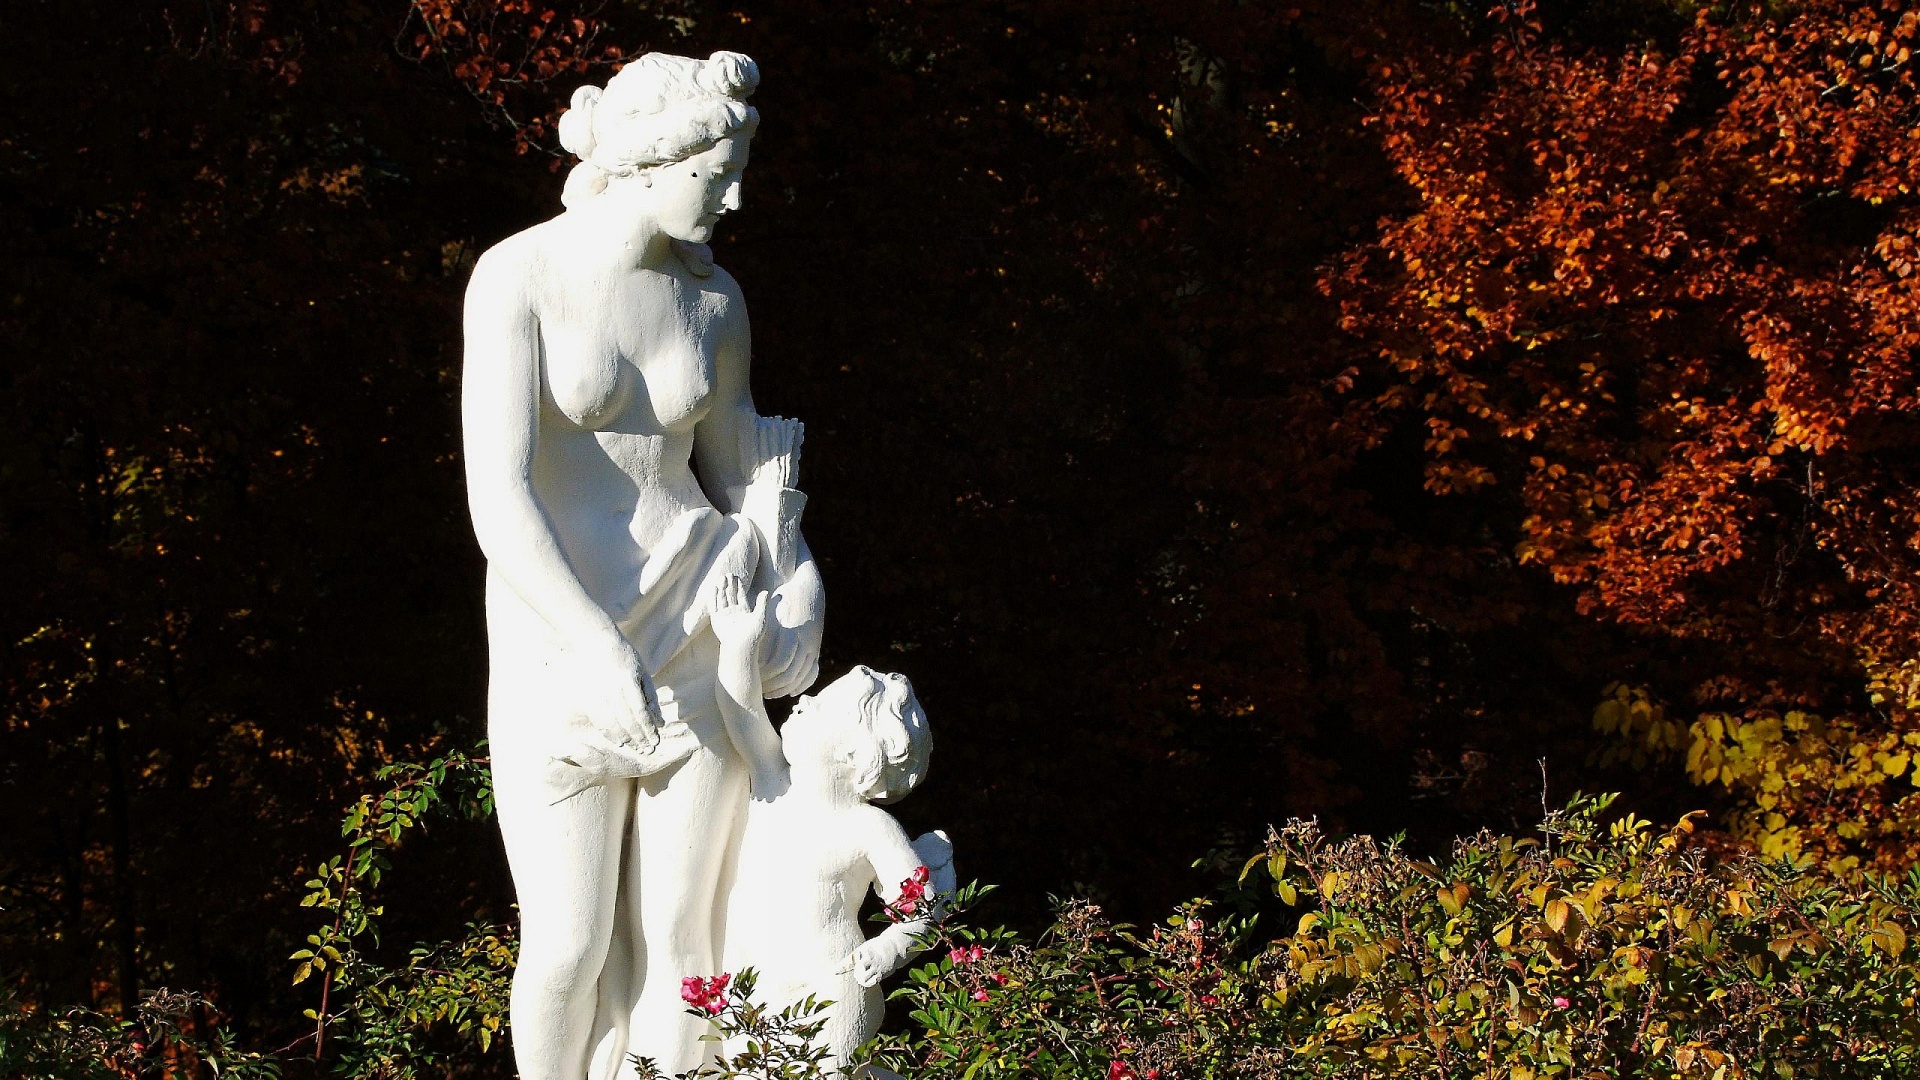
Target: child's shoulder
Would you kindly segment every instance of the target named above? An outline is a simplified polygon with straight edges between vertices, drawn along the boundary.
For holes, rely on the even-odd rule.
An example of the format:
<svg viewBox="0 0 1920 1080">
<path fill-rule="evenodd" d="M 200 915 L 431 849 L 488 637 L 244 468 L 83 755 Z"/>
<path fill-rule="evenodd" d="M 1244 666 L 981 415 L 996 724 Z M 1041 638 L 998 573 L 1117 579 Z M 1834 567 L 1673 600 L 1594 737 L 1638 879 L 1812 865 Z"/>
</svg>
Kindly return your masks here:
<svg viewBox="0 0 1920 1080">
<path fill-rule="evenodd" d="M 892 822 L 891 816 L 878 808 L 865 803 L 849 806 L 836 806 L 787 796 L 768 801 L 755 801 L 748 805 L 748 828 L 806 835 L 821 838 L 852 833 L 861 834 Z"/>
<path fill-rule="evenodd" d="M 875 843 L 893 843 L 905 840 L 905 830 L 893 815 L 881 807 L 865 803 L 847 810 L 847 820 L 850 827 L 858 832 L 862 838 Z"/>
</svg>

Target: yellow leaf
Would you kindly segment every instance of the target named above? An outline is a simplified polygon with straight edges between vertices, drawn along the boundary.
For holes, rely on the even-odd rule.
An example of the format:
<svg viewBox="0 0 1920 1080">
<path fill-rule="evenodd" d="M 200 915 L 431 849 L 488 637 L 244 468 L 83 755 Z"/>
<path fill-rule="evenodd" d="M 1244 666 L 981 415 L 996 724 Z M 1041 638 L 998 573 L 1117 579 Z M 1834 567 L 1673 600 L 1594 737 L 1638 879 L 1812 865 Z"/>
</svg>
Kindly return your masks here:
<svg viewBox="0 0 1920 1080">
<path fill-rule="evenodd" d="M 1547 904 L 1545 914 L 1545 921 L 1552 930 L 1557 933 L 1563 931 L 1569 919 L 1571 911 L 1570 907 L 1563 899 L 1554 899 Z"/>
<path fill-rule="evenodd" d="M 1907 936 L 1903 928 L 1890 921 L 1882 924 L 1873 935 L 1874 941 L 1884 949 L 1890 957 L 1898 957 L 1904 950 L 1907 940 Z"/>
</svg>

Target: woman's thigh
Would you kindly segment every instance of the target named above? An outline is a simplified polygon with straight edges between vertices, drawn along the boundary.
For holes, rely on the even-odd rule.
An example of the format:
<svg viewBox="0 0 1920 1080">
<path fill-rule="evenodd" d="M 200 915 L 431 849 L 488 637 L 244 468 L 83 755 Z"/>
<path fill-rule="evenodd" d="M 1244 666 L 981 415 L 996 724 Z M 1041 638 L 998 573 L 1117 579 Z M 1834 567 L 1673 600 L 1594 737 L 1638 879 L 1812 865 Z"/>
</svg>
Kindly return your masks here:
<svg viewBox="0 0 1920 1080">
<path fill-rule="evenodd" d="M 649 982 L 670 975 L 676 985 L 682 976 L 716 974 L 717 970 L 663 970 L 656 960 L 676 967 L 694 963 L 709 969 L 718 963 L 717 903 L 721 877 L 748 791 L 745 765 L 732 753 L 716 753 L 703 746 L 671 773 L 639 782 L 633 817 L 637 857 L 631 861 L 629 888 L 635 889 L 639 937 L 645 944 Z"/>
<path fill-rule="evenodd" d="M 556 804 L 547 777 L 547 749 L 539 733 L 564 723 L 563 715 L 543 715 L 531 708 L 513 709 L 509 702 L 494 702 L 489 727 L 496 807 L 521 915 L 523 959 L 589 969 L 575 973 L 590 976 L 604 958 L 612 933 L 616 894 L 620 886 L 621 851 L 632 815 L 633 781 L 623 779 L 592 787 Z"/>
<path fill-rule="evenodd" d="M 640 901 L 634 905 L 639 939 L 645 943 L 647 981 L 715 974 L 716 970 L 676 970 L 687 963 L 713 969 L 718 962 L 717 904 L 721 878 L 732 847 L 737 841 L 748 792 L 746 767 L 728 739 L 713 697 L 712 673 L 718 661 L 711 633 L 703 632 L 662 672 L 663 708 L 690 728 L 701 745 L 680 766 L 636 782 L 633 819 L 635 857 L 629 860 L 627 886 Z"/>
</svg>

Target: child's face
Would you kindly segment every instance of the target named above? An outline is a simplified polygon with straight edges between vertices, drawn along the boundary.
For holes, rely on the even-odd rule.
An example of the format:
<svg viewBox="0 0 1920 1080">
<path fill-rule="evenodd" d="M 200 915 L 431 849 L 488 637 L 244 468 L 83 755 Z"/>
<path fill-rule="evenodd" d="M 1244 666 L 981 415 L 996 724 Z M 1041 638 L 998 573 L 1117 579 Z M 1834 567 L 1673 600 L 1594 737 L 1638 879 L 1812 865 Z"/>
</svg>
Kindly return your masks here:
<svg viewBox="0 0 1920 1080">
<path fill-rule="evenodd" d="M 859 665 L 815 694 L 802 696 L 793 706 L 780 731 L 786 758 L 796 765 L 804 758 L 811 764 L 838 762 L 844 765 L 842 737 L 854 723 L 855 712 L 862 697 L 873 692 L 883 677 L 865 665 Z"/>
</svg>

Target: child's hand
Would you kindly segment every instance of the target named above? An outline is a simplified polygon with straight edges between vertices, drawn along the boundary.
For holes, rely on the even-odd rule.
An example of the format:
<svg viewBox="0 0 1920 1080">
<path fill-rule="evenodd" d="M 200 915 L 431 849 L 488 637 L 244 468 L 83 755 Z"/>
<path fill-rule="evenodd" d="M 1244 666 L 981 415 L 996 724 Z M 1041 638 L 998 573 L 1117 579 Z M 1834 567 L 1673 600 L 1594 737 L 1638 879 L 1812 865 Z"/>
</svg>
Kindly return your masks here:
<svg viewBox="0 0 1920 1080">
<path fill-rule="evenodd" d="M 888 934 L 867 941 L 853 950 L 849 959 L 850 969 L 857 983 L 863 987 L 873 987 L 899 967 L 907 957 L 890 939 Z"/>
<path fill-rule="evenodd" d="M 767 618 L 771 610 L 765 590 L 750 599 L 750 588 L 745 576 L 728 574 L 716 583 L 711 601 L 711 622 L 716 636 L 723 646 L 756 651 L 767 629 Z"/>
</svg>

